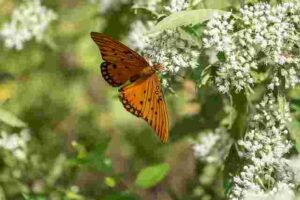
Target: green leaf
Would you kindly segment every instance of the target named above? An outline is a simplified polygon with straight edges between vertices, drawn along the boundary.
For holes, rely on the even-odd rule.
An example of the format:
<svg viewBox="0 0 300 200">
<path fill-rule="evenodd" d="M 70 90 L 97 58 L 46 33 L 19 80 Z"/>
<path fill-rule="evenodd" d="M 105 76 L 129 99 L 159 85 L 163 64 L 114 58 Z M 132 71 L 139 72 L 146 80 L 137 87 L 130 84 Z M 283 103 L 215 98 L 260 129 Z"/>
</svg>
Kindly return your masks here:
<svg viewBox="0 0 300 200">
<path fill-rule="evenodd" d="M 173 29 L 178 27 L 192 25 L 198 24 L 210 19 L 213 15 L 215 13 L 228 13 L 225 11 L 214 9 L 199 9 L 197 10 L 193 10 L 183 11 L 175 13 L 172 14 L 162 20 L 154 27 L 152 29 L 149 33 L 153 33 L 169 29 Z"/>
<path fill-rule="evenodd" d="M 22 128 L 27 126 L 26 123 L 25 123 L 9 112 L 1 108 L 0 109 L 0 121 L 1 121 L 13 127 L 15 127 Z"/>
<path fill-rule="evenodd" d="M 116 182 L 114 178 L 112 177 L 105 177 L 105 181 L 104 179 L 105 184 L 109 187 L 113 187 L 112 188 L 116 186 Z"/>
<path fill-rule="evenodd" d="M 248 109 L 248 100 L 246 94 L 242 93 L 243 92 L 239 93 L 232 92 L 231 94 L 232 102 L 232 106 L 235 110 L 237 115 L 233 123 L 230 131 L 231 135 L 236 141 L 240 139 L 244 136 L 246 128 L 247 113 Z"/>
<path fill-rule="evenodd" d="M 236 144 L 232 144 L 231 148 L 227 157 L 226 157 L 223 174 L 223 185 L 225 193 L 226 197 L 227 196 L 230 194 L 232 187 L 232 177 L 238 173 L 243 167 L 245 163 L 245 161 L 241 158 L 239 156 L 237 150 Z"/>
<path fill-rule="evenodd" d="M 6 200 L 5 193 L 2 187 L 0 185 L 0 199 L 2 200 Z"/>
<path fill-rule="evenodd" d="M 104 200 L 138 200 L 139 198 L 134 195 L 122 192 L 122 193 L 111 194 L 105 197 L 104 196 Z"/>
<path fill-rule="evenodd" d="M 146 189 L 154 186 L 164 179 L 169 171 L 170 170 L 170 166 L 168 164 L 164 163 L 165 164 L 161 164 L 153 166 L 147 167 L 141 170 L 136 179 L 135 184 L 140 187 Z"/>
<path fill-rule="evenodd" d="M 24 200 L 45 200 L 46 198 L 47 197 L 39 196 L 30 196 L 26 194 L 22 194 Z"/>
<path fill-rule="evenodd" d="M 95 150 L 88 153 L 85 150 L 84 146 L 80 145 L 76 143 L 75 147 L 80 147 L 78 153 L 80 154 L 76 157 L 78 158 L 69 159 L 68 162 L 70 166 L 84 165 L 90 167 L 100 172 L 109 173 L 113 172 L 112 171 L 112 163 L 111 158 L 108 158 L 105 154 L 105 152 L 109 144 L 110 140 L 110 138 L 103 138 L 105 139 L 101 140 L 99 144 L 97 145 Z M 84 154 L 80 152 L 84 150 Z"/>
<path fill-rule="evenodd" d="M 192 36 L 197 38 L 201 38 L 203 34 L 203 32 L 205 28 L 205 26 L 201 23 L 197 23 L 199 24 L 191 25 L 190 25 L 182 27 L 182 29 Z"/>
<path fill-rule="evenodd" d="M 112 138 L 109 137 L 105 138 L 98 143 L 96 147 L 96 153 L 98 154 L 102 154 L 100 155 L 104 154 L 107 149 L 109 144 L 111 140 L 111 139 Z"/>
<path fill-rule="evenodd" d="M 269 78 L 269 75 L 271 70 L 269 69 L 265 72 L 260 72 L 252 71 L 250 72 L 252 76 L 255 81 L 255 83 L 262 83 Z"/>
<path fill-rule="evenodd" d="M 224 62 L 226 61 L 226 57 L 224 52 L 219 52 L 217 55 L 217 56 L 219 60 L 219 61 Z"/>
<path fill-rule="evenodd" d="M 295 140 L 295 146 L 298 152 L 300 152 L 300 122 L 295 119 L 293 119 L 288 125 L 288 129 L 293 140 Z"/>
</svg>

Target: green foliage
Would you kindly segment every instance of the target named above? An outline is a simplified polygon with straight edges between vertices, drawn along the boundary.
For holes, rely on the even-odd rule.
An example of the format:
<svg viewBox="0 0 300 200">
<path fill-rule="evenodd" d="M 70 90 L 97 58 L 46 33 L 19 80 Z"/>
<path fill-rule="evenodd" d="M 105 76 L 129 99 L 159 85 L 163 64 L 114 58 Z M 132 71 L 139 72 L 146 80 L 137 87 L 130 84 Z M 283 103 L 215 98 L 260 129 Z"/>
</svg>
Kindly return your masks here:
<svg viewBox="0 0 300 200">
<path fill-rule="evenodd" d="M 142 188 L 146 189 L 154 186 L 164 179 L 168 173 L 170 169 L 170 166 L 167 164 L 161 164 L 153 166 L 152 166 L 142 169 L 139 173 L 135 182 L 136 185 Z"/>
<path fill-rule="evenodd" d="M 112 163 L 111 159 L 105 156 L 105 152 L 107 148 L 110 141 L 110 138 L 105 139 L 100 142 L 102 143 L 97 144 L 94 151 L 87 153 L 86 152 L 83 146 L 79 144 L 74 144 L 78 151 L 78 155 L 77 158 L 73 159 L 70 160 L 70 164 L 73 165 L 83 165 L 91 168 L 96 170 L 100 172 L 109 173 L 113 172 L 112 171 Z M 108 181 L 111 182 L 111 181 L 112 180 Z"/>
<path fill-rule="evenodd" d="M 126 193 L 118 193 L 116 194 L 109 195 L 105 197 L 104 196 L 104 200 L 138 200 L 138 197 L 137 196 Z"/>
</svg>

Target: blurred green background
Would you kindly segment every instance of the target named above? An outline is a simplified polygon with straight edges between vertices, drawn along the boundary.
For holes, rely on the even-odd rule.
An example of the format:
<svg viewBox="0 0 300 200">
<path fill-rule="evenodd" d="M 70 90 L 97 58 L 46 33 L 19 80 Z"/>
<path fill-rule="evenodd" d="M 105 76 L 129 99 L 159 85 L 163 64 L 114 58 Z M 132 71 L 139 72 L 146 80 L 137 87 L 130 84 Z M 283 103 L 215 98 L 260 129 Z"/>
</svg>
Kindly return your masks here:
<svg viewBox="0 0 300 200">
<path fill-rule="evenodd" d="M 25 130 L 29 131 L 30 139 L 26 145 L 26 160 L 18 160 L 8 151 L 0 149 L 0 199 L 79 199 L 94 199 L 117 200 L 146 199 L 179 200 L 196 199 L 213 200 L 224 199 L 221 166 L 205 164 L 195 160 L 190 139 L 197 136 L 198 131 L 217 128 L 220 120 L 224 118 L 226 111 L 223 110 L 223 100 L 215 91 L 205 88 L 198 90 L 191 71 L 187 78 L 173 86 L 177 94 L 165 93 L 171 123 L 170 140 L 168 144 L 162 144 L 148 125 L 143 121 L 126 112 L 119 101 L 117 89 L 110 87 L 100 76 L 99 66 L 102 61 L 97 47 L 90 38 L 90 31 L 102 32 L 126 43 L 130 25 L 142 15 L 133 11 L 131 3 L 123 4 L 121 8 L 104 13 L 99 12 L 99 6 L 90 1 L 72 0 L 44 0 L 43 5 L 57 13 L 57 19 L 52 22 L 46 32 L 45 42 L 40 43 L 33 41 L 27 42 L 21 51 L 8 49 L 1 43 L 0 64 L 0 99 L 2 119 L 1 130 L 9 135 L 14 133 L 18 134 Z M 23 1 L 11 0 L 0 0 L 0 25 L 10 20 L 12 12 Z M 223 8 L 234 5 L 232 0 L 226 1 L 206 1 L 206 6 Z"/>
</svg>

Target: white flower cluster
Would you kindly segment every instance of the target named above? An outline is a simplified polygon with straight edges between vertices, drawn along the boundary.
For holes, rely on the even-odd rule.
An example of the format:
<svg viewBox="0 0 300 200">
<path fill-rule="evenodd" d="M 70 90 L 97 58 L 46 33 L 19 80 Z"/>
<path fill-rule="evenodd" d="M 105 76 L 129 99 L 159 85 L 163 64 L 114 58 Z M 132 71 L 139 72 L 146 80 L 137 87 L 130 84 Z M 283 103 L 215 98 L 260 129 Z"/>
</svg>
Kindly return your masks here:
<svg viewBox="0 0 300 200">
<path fill-rule="evenodd" d="M 266 193 L 261 192 L 257 193 L 252 192 L 248 192 L 245 197 L 244 200 L 283 200 L 295 200 L 295 196 L 294 192 L 288 184 L 281 182 L 279 182 L 270 192 Z"/>
<path fill-rule="evenodd" d="M 228 92 L 231 88 L 231 86 L 234 86 L 234 89 L 238 92 L 244 89 L 249 85 L 253 85 L 253 79 L 250 74 L 251 68 L 256 68 L 256 64 L 252 60 L 256 51 L 253 49 L 247 51 L 243 49 L 238 50 L 237 44 L 235 42 L 235 38 L 233 32 L 235 20 L 231 19 L 231 14 L 226 14 L 222 15 L 214 15 L 213 19 L 208 22 L 207 29 L 203 32 L 206 36 L 203 40 L 205 48 L 210 48 L 214 49 L 219 52 L 224 52 L 225 62 L 221 63 L 218 70 L 218 75 L 215 79 L 215 82 L 219 91 L 223 93 Z"/>
<path fill-rule="evenodd" d="M 24 46 L 24 43 L 33 39 L 37 41 L 42 41 L 44 34 L 48 27 L 51 22 L 57 18 L 56 14 L 52 11 L 41 5 L 41 0 L 28 0 L 23 4 L 14 10 L 12 16 L 12 20 L 4 25 L 0 31 L 0 39 L 3 39 L 6 47 L 11 49 L 14 48 L 18 50 L 22 50 Z"/>
<path fill-rule="evenodd" d="M 121 6 L 130 2 L 130 0 L 90 0 L 90 2 L 95 4 L 96 2 L 99 6 L 100 12 L 104 14 L 105 14 L 110 11 L 113 10 L 119 10 Z"/>
<path fill-rule="evenodd" d="M 0 134 L 0 148 L 2 148 L 11 152 L 16 159 L 24 161 L 26 159 L 27 149 L 27 144 L 30 140 L 30 138 L 29 131 L 25 129 L 21 131 L 20 134 L 15 133 L 13 134 L 7 134 L 6 132 L 2 131 Z"/>
<path fill-rule="evenodd" d="M 241 172 L 233 178 L 233 186 L 230 199 L 234 200 L 245 199 L 250 199 L 254 194 L 262 198 L 255 198 L 258 199 L 268 199 L 271 197 L 280 195 L 281 192 L 277 194 L 277 192 L 284 189 L 284 191 L 293 194 L 294 182 L 294 174 L 289 165 L 289 160 L 284 157 L 292 147 L 292 143 L 287 138 L 288 132 L 287 125 L 291 120 L 289 105 L 282 96 L 276 100 L 273 95 L 269 94 L 264 97 L 261 103 L 257 105 L 257 111 L 253 118 L 248 131 L 243 139 L 238 141 L 239 149 L 240 147 L 239 154 L 248 164 L 244 166 Z"/>
<path fill-rule="evenodd" d="M 224 129 L 223 128 L 219 128 L 214 131 L 215 132 L 201 133 L 199 134 L 199 138 L 196 142 L 195 140 L 193 146 L 194 154 L 196 158 L 207 163 L 213 163 L 224 160 L 227 154 L 232 143 L 229 138 L 228 132 Z"/>
<path fill-rule="evenodd" d="M 145 23 L 139 20 L 132 24 L 131 29 L 129 33 L 129 45 L 138 51 L 146 57 L 150 59 L 153 64 L 159 63 L 163 66 L 164 74 L 169 72 L 173 73 L 177 73 L 182 68 L 193 67 L 197 67 L 197 60 L 199 56 L 199 51 L 198 46 L 195 45 L 190 41 L 182 36 L 182 32 L 179 28 L 172 30 L 168 30 L 161 32 L 153 34 L 146 35 L 147 31 L 148 32 L 154 24 L 151 20 Z M 189 4 L 186 0 L 171 0 L 169 5 L 163 7 L 166 9 L 164 10 L 170 13 L 177 12 L 183 10 L 187 8 Z M 158 1 L 153 1 L 156 3 Z"/>
<path fill-rule="evenodd" d="M 300 61 L 294 53 L 294 45 L 299 42 L 299 37 L 297 31 L 297 25 L 300 20 L 300 2 L 295 2 L 281 4 L 273 8 L 268 4 L 264 3 L 260 3 L 253 6 L 246 6 L 241 9 L 241 20 L 233 20 L 234 16 L 227 14 L 214 16 L 208 23 L 205 31 L 204 46 L 206 48 L 214 49 L 215 51 L 224 53 L 225 59 L 220 61 L 218 71 L 218 75 L 215 80 L 217 86 L 220 92 L 225 93 L 232 89 L 238 92 L 249 89 L 253 86 L 255 80 L 250 71 L 259 69 L 260 64 L 265 63 L 271 70 L 270 79 L 272 79 L 269 89 L 273 89 L 277 86 L 284 82 L 286 88 L 292 87 L 299 83 L 299 75 Z M 238 31 L 235 30 L 239 27 Z"/>
<path fill-rule="evenodd" d="M 197 67 L 197 60 L 199 56 L 199 51 L 196 46 L 193 46 L 193 43 L 188 40 L 184 39 L 181 35 L 180 31 L 177 29 L 175 30 L 169 30 L 153 35 L 149 36 L 149 45 L 147 45 L 143 52 L 145 55 L 151 59 L 153 63 L 160 63 L 164 68 L 165 72 L 177 73 L 181 68 L 185 68 L 190 67 L 194 68 Z"/>
<path fill-rule="evenodd" d="M 129 46 L 138 51 L 141 52 L 149 45 L 149 38 L 145 35 L 153 25 L 154 24 L 150 21 L 149 20 L 147 24 L 141 21 L 142 20 L 136 20 L 130 27 L 130 31 L 128 37 L 128 42 Z"/>
<path fill-rule="evenodd" d="M 165 7 L 165 8 L 168 12 L 173 13 L 181 11 L 187 9 L 189 6 L 189 2 L 188 4 L 187 0 L 171 0 L 170 3 L 170 5 L 166 6 Z"/>
<path fill-rule="evenodd" d="M 297 155 L 299 156 L 293 157 L 289 160 L 289 166 L 294 173 L 294 179 L 295 183 L 299 185 L 300 183 L 300 155 Z"/>
</svg>

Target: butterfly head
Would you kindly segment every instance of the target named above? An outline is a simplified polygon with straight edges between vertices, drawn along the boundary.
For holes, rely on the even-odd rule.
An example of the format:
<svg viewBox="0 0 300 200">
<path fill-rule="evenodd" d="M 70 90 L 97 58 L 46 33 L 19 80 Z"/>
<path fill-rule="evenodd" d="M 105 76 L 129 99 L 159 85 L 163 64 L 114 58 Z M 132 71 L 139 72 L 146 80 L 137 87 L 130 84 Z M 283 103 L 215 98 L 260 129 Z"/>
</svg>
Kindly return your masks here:
<svg viewBox="0 0 300 200">
<path fill-rule="evenodd" d="M 163 66 L 161 64 L 157 63 L 153 63 L 151 59 L 147 57 L 145 57 L 145 60 L 150 64 L 148 65 L 156 71 L 163 71 Z"/>
<path fill-rule="evenodd" d="M 151 67 L 153 67 L 155 71 L 163 71 L 163 66 L 160 64 L 155 64 Z"/>
</svg>

